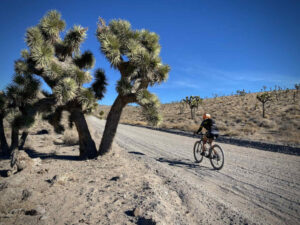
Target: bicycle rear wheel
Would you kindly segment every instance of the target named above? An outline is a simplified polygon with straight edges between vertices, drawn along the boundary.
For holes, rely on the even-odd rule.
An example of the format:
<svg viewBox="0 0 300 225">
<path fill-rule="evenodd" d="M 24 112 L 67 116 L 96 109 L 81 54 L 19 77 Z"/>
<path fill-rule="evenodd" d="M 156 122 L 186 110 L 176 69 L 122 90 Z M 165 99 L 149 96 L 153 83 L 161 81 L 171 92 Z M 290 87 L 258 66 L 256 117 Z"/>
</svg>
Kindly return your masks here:
<svg viewBox="0 0 300 225">
<path fill-rule="evenodd" d="M 210 159 L 211 165 L 212 165 L 214 169 L 218 170 L 222 169 L 222 168 L 224 164 L 224 154 L 222 148 L 218 145 L 213 145 L 210 150 Z"/>
<path fill-rule="evenodd" d="M 203 159 L 203 156 L 201 155 L 203 146 L 202 145 L 202 141 L 199 141 L 195 142 L 193 151 L 195 160 L 197 163 L 201 163 Z"/>
</svg>

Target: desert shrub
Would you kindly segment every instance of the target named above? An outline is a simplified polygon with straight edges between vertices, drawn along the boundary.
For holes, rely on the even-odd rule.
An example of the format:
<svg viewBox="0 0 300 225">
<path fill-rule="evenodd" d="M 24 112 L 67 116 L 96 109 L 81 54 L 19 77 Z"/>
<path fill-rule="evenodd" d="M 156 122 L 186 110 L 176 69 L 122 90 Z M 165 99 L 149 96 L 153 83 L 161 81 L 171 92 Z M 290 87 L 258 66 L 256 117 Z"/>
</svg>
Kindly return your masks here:
<svg viewBox="0 0 300 225">
<path fill-rule="evenodd" d="M 232 137 L 234 136 L 237 136 L 241 133 L 239 131 L 235 130 L 229 130 L 223 133 L 225 134 L 222 135 Z"/>
<path fill-rule="evenodd" d="M 237 124 L 242 122 L 242 119 L 240 118 L 236 118 L 235 120 L 235 124 L 236 122 Z"/>
<path fill-rule="evenodd" d="M 64 132 L 63 141 L 65 145 L 69 146 L 78 145 L 79 143 L 78 133 L 74 130 L 76 129 L 69 129 Z"/>
<path fill-rule="evenodd" d="M 239 130 L 247 135 L 250 134 L 254 134 L 256 132 L 256 128 L 248 124 L 246 125 Z"/>
<path fill-rule="evenodd" d="M 225 122 L 219 121 L 217 121 L 216 124 L 220 132 L 222 133 L 229 130 L 229 129 Z"/>
<path fill-rule="evenodd" d="M 120 123 L 127 124 L 138 125 L 143 126 L 147 126 L 147 122 L 138 120 L 132 121 L 134 120 L 122 119 L 121 118 Z"/>
<path fill-rule="evenodd" d="M 267 119 L 263 119 L 259 125 L 261 127 L 268 128 L 272 128 L 276 127 L 276 123 L 274 121 Z"/>
<path fill-rule="evenodd" d="M 184 125 L 184 130 L 187 131 L 189 131 L 194 132 L 198 130 L 200 125 L 196 124 L 189 124 L 185 126 Z"/>
</svg>

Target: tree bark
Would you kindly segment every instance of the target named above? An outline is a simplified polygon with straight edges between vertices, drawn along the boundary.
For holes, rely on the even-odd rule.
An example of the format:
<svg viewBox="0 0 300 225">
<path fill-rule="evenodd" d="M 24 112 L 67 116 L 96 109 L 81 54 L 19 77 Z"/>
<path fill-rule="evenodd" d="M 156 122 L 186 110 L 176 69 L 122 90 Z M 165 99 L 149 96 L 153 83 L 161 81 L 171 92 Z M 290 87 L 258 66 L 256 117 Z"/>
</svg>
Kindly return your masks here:
<svg viewBox="0 0 300 225">
<path fill-rule="evenodd" d="M 123 98 L 119 95 L 114 102 L 108 115 L 106 123 L 105 128 L 101 142 L 99 149 L 99 155 L 103 155 L 107 153 L 111 150 L 112 144 L 117 130 L 118 124 L 119 123 L 123 108 L 125 107 L 128 102 L 125 98 Z"/>
<path fill-rule="evenodd" d="M 10 152 L 8 153 L 11 153 L 14 149 L 18 148 L 19 144 L 19 129 L 18 129 L 14 127 L 12 127 L 11 134 L 11 141 Z"/>
<path fill-rule="evenodd" d="M 71 112 L 71 117 L 74 122 L 78 132 L 80 149 L 79 147 L 80 153 L 80 157 L 81 159 L 85 159 L 89 158 L 89 159 L 97 157 L 97 151 L 95 143 L 92 138 L 90 134 L 90 133 L 86 120 L 82 111 L 77 109 L 73 109 Z"/>
<path fill-rule="evenodd" d="M 4 127 L 3 123 L 3 119 L 4 118 L 0 117 L 0 151 L 1 149 L 0 154 L 4 155 L 8 155 L 9 153 L 9 149 L 5 135 Z"/>
<path fill-rule="evenodd" d="M 28 132 L 27 131 L 23 131 L 20 139 L 21 141 L 21 142 L 19 146 L 19 150 L 23 149 L 27 138 L 28 136 Z"/>
<path fill-rule="evenodd" d="M 263 118 L 265 118 L 265 103 L 263 103 Z"/>
<path fill-rule="evenodd" d="M 194 119 L 195 112 L 195 108 L 193 107 L 191 107 L 191 119 Z"/>
</svg>

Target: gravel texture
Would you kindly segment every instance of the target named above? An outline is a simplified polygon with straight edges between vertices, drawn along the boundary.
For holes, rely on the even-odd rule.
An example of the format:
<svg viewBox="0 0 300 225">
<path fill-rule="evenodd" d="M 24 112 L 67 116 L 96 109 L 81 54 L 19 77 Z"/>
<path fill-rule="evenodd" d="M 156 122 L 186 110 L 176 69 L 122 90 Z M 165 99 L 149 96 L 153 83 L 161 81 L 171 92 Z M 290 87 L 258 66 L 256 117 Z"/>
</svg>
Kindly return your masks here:
<svg viewBox="0 0 300 225">
<path fill-rule="evenodd" d="M 178 193 L 184 206 L 188 209 L 186 213 L 194 224 L 300 224 L 300 156 L 258 150 L 256 149 L 220 143 L 225 153 L 225 166 L 220 172 L 212 169 L 209 160 L 205 159 L 200 165 L 194 162 L 192 151 L 196 139 L 188 137 L 143 128 L 124 125 L 119 125 L 115 141 L 120 147 L 148 165 L 154 172 L 165 178 L 170 188 Z M 104 130 L 105 121 L 90 116 L 89 120 L 95 129 Z"/>
</svg>

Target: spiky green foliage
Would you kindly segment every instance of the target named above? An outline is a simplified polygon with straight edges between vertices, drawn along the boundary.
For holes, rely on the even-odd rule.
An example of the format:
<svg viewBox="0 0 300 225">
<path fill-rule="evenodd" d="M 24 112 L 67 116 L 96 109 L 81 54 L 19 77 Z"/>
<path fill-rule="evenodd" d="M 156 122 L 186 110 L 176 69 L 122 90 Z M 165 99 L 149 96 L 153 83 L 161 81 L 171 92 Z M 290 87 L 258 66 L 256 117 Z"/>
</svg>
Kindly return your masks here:
<svg viewBox="0 0 300 225">
<path fill-rule="evenodd" d="M 55 41 L 58 37 L 59 39 L 59 32 L 63 31 L 65 28 L 65 21 L 61 20 L 61 14 L 54 10 L 53 11 L 49 11 L 41 20 L 39 25 L 40 25 L 41 30 L 48 36 L 48 40 Z"/>
<path fill-rule="evenodd" d="M 2 91 L 0 91 L 0 117 L 4 117 L 3 118 L 5 117 L 7 113 L 8 103 L 6 93 Z"/>
<path fill-rule="evenodd" d="M 29 70 L 28 65 L 25 61 L 21 60 L 17 60 L 16 62 L 15 60 L 14 69 L 17 75 L 18 74 L 29 74 L 31 73 L 27 70 Z"/>
<path fill-rule="evenodd" d="M 93 91 L 92 89 L 88 89 L 82 88 L 80 89 L 79 102 L 82 104 L 84 112 L 85 111 L 89 111 L 89 112 L 93 110 L 95 105 L 94 104 L 95 100 L 95 96 Z"/>
<path fill-rule="evenodd" d="M 104 20 L 100 18 L 97 30 L 97 37 L 101 45 L 101 52 L 106 56 L 112 67 L 119 70 L 121 74 L 121 77 L 117 84 L 116 90 L 123 99 L 131 99 L 127 102 L 136 102 L 144 107 L 143 103 L 147 98 L 140 98 L 139 95 L 145 91 L 148 87 L 157 84 L 159 84 L 167 79 L 170 68 L 168 65 L 163 64 L 159 56 L 160 52 L 159 37 L 156 33 L 145 30 L 132 30 L 130 23 L 128 21 L 120 20 L 112 20 L 107 26 Z M 149 92 L 149 99 L 153 98 L 152 94 Z M 153 121 L 155 121 L 152 117 L 148 117 Z M 154 111 L 158 111 L 153 107 Z M 156 113 L 152 112 L 153 116 Z M 152 110 L 145 110 L 150 112 Z"/>
<path fill-rule="evenodd" d="M 21 57 L 25 60 L 29 59 L 30 55 L 27 49 L 23 49 L 21 52 Z"/>
<path fill-rule="evenodd" d="M 25 40 L 28 46 L 28 47 L 32 48 L 34 47 L 43 45 L 44 41 L 44 40 L 40 27 L 36 26 L 37 27 L 32 27 L 27 29 L 27 31 L 26 35 Z"/>
<path fill-rule="evenodd" d="M 75 25 L 72 29 L 68 31 L 64 39 L 64 42 L 63 42 L 65 46 L 68 50 L 67 50 L 69 55 L 73 53 L 78 54 L 80 53 L 80 46 L 85 39 L 86 37 L 87 28 L 84 28 L 79 25 Z"/>
<path fill-rule="evenodd" d="M 33 109 L 28 106 L 27 107 L 23 107 L 25 108 L 21 110 L 23 111 L 21 114 L 21 112 L 15 115 L 14 119 L 12 121 L 11 126 L 16 128 L 18 129 L 27 128 L 31 127 L 34 123 L 35 121 Z"/>
<path fill-rule="evenodd" d="M 190 106 L 190 108 L 197 108 L 200 106 L 198 105 L 202 103 L 202 99 L 198 96 L 192 96 L 188 97 L 188 96 L 184 99 L 183 100 L 184 102 Z"/>
<path fill-rule="evenodd" d="M 55 110 L 47 114 L 44 114 L 43 119 L 48 121 L 53 127 L 55 132 L 60 134 L 64 132 L 65 128 L 64 127 L 61 123 L 62 117 L 63 108 L 61 107 L 57 107 Z"/>
<path fill-rule="evenodd" d="M 31 55 L 32 59 L 36 62 L 39 67 L 43 67 L 48 66 L 53 56 L 54 52 L 54 47 L 49 44 L 45 44 L 38 46 L 34 46 L 31 50 Z"/>
<path fill-rule="evenodd" d="M 238 96 L 245 96 L 246 95 L 246 91 L 244 89 L 242 90 L 237 90 L 236 92 Z"/>
<path fill-rule="evenodd" d="M 123 78 L 123 79 L 121 78 L 118 82 L 117 80 L 117 85 L 116 89 L 118 93 L 124 96 L 131 94 L 132 86 L 132 84 L 131 84 L 129 79 L 127 78 Z"/>
<path fill-rule="evenodd" d="M 156 95 L 155 95 L 151 93 L 146 89 L 142 89 L 144 90 L 140 90 L 137 94 L 137 101 L 142 107 L 142 113 L 144 117 L 145 117 L 149 124 L 149 125 L 156 126 L 160 124 L 162 120 L 162 116 L 159 113 L 159 108 L 160 104 L 159 100 Z"/>
<path fill-rule="evenodd" d="M 93 55 L 90 51 L 86 51 L 80 56 L 75 57 L 74 62 L 80 69 L 89 69 L 93 68 L 95 63 L 95 59 Z"/>
<path fill-rule="evenodd" d="M 93 55 L 89 50 L 80 55 L 80 46 L 86 38 L 87 33 L 87 29 L 77 25 L 73 26 L 66 34 L 62 40 L 61 33 L 65 27 L 65 21 L 61 19 L 61 14 L 54 10 L 48 12 L 40 21 L 38 25 L 28 29 L 26 35 L 26 42 L 29 48 L 28 50 L 23 50 L 21 54 L 22 58 L 15 63 L 15 69 L 17 74 L 34 74 L 43 78 L 45 82 L 49 85 L 52 91 L 57 98 L 59 105 L 65 104 L 70 106 L 67 110 L 71 110 L 71 106 L 75 106 L 80 108 L 85 109 L 87 105 L 92 105 L 96 103 L 96 99 L 101 99 L 104 94 L 100 92 L 106 89 L 102 87 L 107 83 L 101 84 L 100 82 L 106 79 L 96 79 L 94 87 L 99 87 L 100 89 L 93 88 L 94 92 L 91 92 L 94 96 L 89 98 L 79 95 L 83 94 L 90 93 L 89 88 L 82 92 L 82 85 L 90 82 L 94 79 L 88 70 L 94 66 L 95 62 Z M 93 102 L 87 103 L 86 98 Z"/>
<path fill-rule="evenodd" d="M 71 100 L 73 100 L 76 96 L 77 92 L 77 88 L 76 81 L 71 78 L 67 77 L 58 82 L 56 86 L 54 87 L 53 92 L 59 101 L 60 101 L 64 104 Z"/>
<path fill-rule="evenodd" d="M 13 79 L 13 83 L 8 86 L 7 89 L 7 95 L 8 99 L 13 106 L 17 107 L 21 107 L 27 104 L 31 103 L 36 99 L 37 93 L 40 87 L 40 81 L 36 79 L 29 75 L 25 75 L 15 74 Z"/>
<path fill-rule="evenodd" d="M 106 91 L 107 81 L 105 75 L 105 71 L 102 69 L 97 69 L 95 72 L 95 80 L 92 85 L 92 89 L 94 90 L 95 96 L 98 99 L 102 99 Z"/>
<path fill-rule="evenodd" d="M 65 71 L 64 71 L 62 66 L 58 63 L 55 61 L 53 61 L 46 67 L 45 68 L 44 74 L 51 80 L 55 80 L 56 81 L 63 76 L 63 75 Z"/>
<path fill-rule="evenodd" d="M 257 98 L 260 102 L 265 103 L 272 100 L 272 96 L 267 92 L 263 92 L 265 93 L 259 94 L 258 93 Z"/>
</svg>

